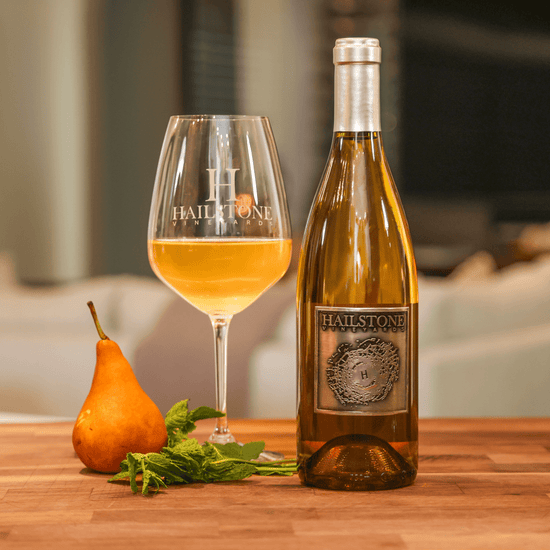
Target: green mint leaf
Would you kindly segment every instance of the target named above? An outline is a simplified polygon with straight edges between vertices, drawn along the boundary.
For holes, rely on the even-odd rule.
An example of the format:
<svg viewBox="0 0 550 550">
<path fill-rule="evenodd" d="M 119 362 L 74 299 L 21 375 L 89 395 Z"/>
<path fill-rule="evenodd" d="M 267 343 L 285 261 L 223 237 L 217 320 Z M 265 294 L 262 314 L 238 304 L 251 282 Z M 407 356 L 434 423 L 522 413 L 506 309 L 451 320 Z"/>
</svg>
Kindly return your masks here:
<svg viewBox="0 0 550 550">
<path fill-rule="evenodd" d="M 236 462 L 231 464 L 231 466 L 226 465 L 226 467 L 216 470 L 215 478 L 210 481 L 236 481 L 245 479 L 250 477 L 256 473 L 256 469 L 255 466 L 249 464 Z"/>
<path fill-rule="evenodd" d="M 210 418 L 222 417 L 226 415 L 209 407 L 200 407 L 191 411 L 188 410 L 188 400 L 183 400 L 174 405 L 166 415 L 165 420 L 168 436 L 168 441 L 167 445 L 169 448 L 187 437 L 187 435 L 196 429 L 195 421 Z"/>
<path fill-rule="evenodd" d="M 233 443 L 220 444 L 216 443 L 208 443 L 211 445 L 219 452 L 219 458 L 235 458 L 239 459 L 242 458 L 242 447 L 237 443 L 233 442 Z"/>
<path fill-rule="evenodd" d="M 242 457 L 245 460 L 254 460 L 258 458 L 265 448 L 265 443 L 262 441 L 253 442 L 247 443 L 241 447 Z"/>
<path fill-rule="evenodd" d="M 168 485 L 175 482 L 184 483 L 189 482 L 182 475 L 181 469 L 171 460 L 165 454 L 159 453 L 149 453 L 146 457 L 146 467 L 153 472 L 160 478 L 165 480 Z"/>
<path fill-rule="evenodd" d="M 212 408 L 206 406 L 202 406 L 192 410 L 189 414 L 189 418 L 194 422 L 205 419 L 221 417 L 225 416 L 225 414 Z"/>
<path fill-rule="evenodd" d="M 143 483 L 142 488 L 142 495 L 148 495 L 150 485 L 153 484 L 155 485 L 155 492 L 158 492 L 160 486 L 167 487 L 162 478 L 162 477 L 152 470 L 151 470 L 144 466 L 142 479 Z"/>
<path fill-rule="evenodd" d="M 202 447 L 196 439 L 187 439 L 178 443 L 172 447 L 167 447 L 162 450 L 173 464 L 186 476 L 193 480 L 200 478 L 200 474 L 202 470 L 205 457 L 204 451 Z"/>
<path fill-rule="evenodd" d="M 111 478 L 110 477 L 109 482 L 113 481 L 122 480 L 127 480 L 130 476 L 129 472 L 126 470 L 127 471 L 122 471 L 116 474 Z"/>
<path fill-rule="evenodd" d="M 137 482 L 136 483 L 137 474 L 141 472 L 141 459 L 144 455 L 140 453 L 128 453 L 127 456 L 128 466 L 129 470 L 128 471 L 130 479 L 130 486 L 133 493 L 137 493 L 138 489 Z"/>
<path fill-rule="evenodd" d="M 271 463 L 263 463 L 257 466 L 256 474 L 262 476 L 278 475 L 283 476 L 291 476 L 297 473 L 297 465 L 296 461 L 290 461 L 286 464 L 277 464 L 272 466 L 268 465 Z"/>
<path fill-rule="evenodd" d="M 188 400 L 184 400 L 175 404 L 168 412 L 165 418 L 165 424 L 167 429 L 168 437 L 167 445 L 170 446 L 174 445 L 177 441 L 181 441 L 189 431 L 186 431 L 185 434 L 180 431 L 182 426 L 186 425 L 188 416 Z"/>
<path fill-rule="evenodd" d="M 245 460 L 253 460 L 257 459 L 265 447 L 265 443 L 262 440 L 241 445 L 238 443 L 219 444 L 215 443 L 212 444 L 225 458 L 235 458 Z"/>
<path fill-rule="evenodd" d="M 221 445 L 209 443 L 205 443 L 202 447 L 205 455 L 205 460 L 203 464 L 203 480 L 207 482 L 238 480 L 249 477 L 256 472 L 256 466 L 252 463 L 248 463 L 241 458 L 228 456 L 224 451 L 227 453 L 228 447 L 231 451 L 227 454 L 235 454 L 236 449 L 235 446 L 239 448 L 238 454 L 241 448 L 237 443 Z"/>
<path fill-rule="evenodd" d="M 148 492 L 149 484 L 152 479 L 153 475 L 151 471 L 147 470 L 143 472 L 142 481 L 143 481 L 142 490 L 142 494 L 147 496 Z"/>
</svg>

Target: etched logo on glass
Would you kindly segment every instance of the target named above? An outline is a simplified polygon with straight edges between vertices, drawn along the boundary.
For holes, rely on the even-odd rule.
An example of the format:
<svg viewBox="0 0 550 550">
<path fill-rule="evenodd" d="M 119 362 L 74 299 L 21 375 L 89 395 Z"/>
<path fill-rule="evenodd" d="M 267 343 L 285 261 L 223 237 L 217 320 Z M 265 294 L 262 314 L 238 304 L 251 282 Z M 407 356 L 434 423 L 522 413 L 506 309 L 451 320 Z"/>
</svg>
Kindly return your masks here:
<svg viewBox="0 0 550 550">
<path fill-rule="evenodd" d="M 236 168 L 230 169 L 225 169 L 226 177 L 222 182 L 220 170 L 216 169 L 207 169 L 209 185 L 208 198 L 204 198 L 204 203 L 192 206 L 186 205 L 172 207 L 172 224 L 193 225 L 198 225 L 205 223 L 209 225 L 222 224 L 236 225 L 240 224 L 261 226 L 265 223 L 269 225 L 273 224 L 272 206 L 257 205 L 252 194 L 248 193 L 236 194 L 236 173 L 240 170 Z"/>
</svg>

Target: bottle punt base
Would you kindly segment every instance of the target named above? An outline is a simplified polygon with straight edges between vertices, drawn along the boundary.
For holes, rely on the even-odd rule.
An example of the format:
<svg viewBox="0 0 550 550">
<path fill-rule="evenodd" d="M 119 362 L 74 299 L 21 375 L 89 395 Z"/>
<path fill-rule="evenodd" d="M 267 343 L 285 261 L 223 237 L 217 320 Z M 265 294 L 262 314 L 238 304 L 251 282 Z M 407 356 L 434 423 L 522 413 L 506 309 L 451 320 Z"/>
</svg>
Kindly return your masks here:
<svg viewBox="0 0 550 550">
<path fill-rule="evenodd" d="M 372 491 L 394 489 L 411 485 L 416 478 L 417 470 L 386 442 L 378 437 L 361 434 L 355 434 L 337 437 L 327 442 L 315 453 L 300 465 L 299 476 L 303 485 L 332 490 L 355 491 Z"/>
</svg>

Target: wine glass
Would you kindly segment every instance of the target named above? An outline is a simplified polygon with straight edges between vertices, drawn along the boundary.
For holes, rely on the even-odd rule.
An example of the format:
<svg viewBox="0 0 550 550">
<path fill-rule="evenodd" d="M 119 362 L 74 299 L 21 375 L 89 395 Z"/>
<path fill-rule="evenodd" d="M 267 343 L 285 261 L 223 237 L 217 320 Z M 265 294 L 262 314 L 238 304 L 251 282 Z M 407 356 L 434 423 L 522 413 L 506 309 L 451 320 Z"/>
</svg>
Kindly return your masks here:
<svg viewBox="0 0 550 550">
<path fill-rule="evenodd" d="M 288 268 L 291 255 L 291 230 L 285 192 L 276 148 L 269 120 L 259 116 L 192 115 L 170 117 L 162 148 L 155 181 L 148 228 L 148 252 L 150 264 L 157 277 L 191 304 L 210 317 L 214 333 L 216 386 L 216 408 L 226 414 L 227 333 L 233 315 L 242 311 L 282 277 Z M 215 429 L 209 440 L 215 443 L 235 442 L 226 416 L 216 419 Z"/>
</svg>

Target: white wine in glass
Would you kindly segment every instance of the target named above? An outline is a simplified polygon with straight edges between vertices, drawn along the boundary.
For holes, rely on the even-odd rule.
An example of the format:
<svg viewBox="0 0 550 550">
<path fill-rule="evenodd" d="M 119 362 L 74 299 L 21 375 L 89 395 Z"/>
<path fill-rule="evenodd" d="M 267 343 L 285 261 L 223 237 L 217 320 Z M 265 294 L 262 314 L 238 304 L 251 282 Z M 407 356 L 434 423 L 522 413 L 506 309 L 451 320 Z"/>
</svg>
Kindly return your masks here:
<svg viewBox="0 0 550 550">
<path fill-rule="evenodd" d="M 226 414 L 227 372 L 227 331 L 233 315 L 243 310 L 280 279 L 288 269 L 291 255 L 291 230 L 285 192 L 273 135 L 267 118 L 247 116 L 197 115 L 171 117 L 162 148 L 154 188 L 148 230 L 148 251 L 150 263 L 156 275 L 174 291 L 210 317 L 214 332 L 216 385 L 216 408 Z M 218 418 L 210 441 L 217 443 L 234 442 L 226 417 Z"/>
<path fill-rule="evenodd" d="M 275 239 L 199 239 L 183 241 L 163 240 L 151 241 L 151 263 L 156 267 L 157 274 L 188 301 L 200 310 L 209 315 L 232 315 L 241 311 L 253 302 L 268 288 L 278 281 L 287 270 L 291 251 L 291 241 Z"/>
</svg>

